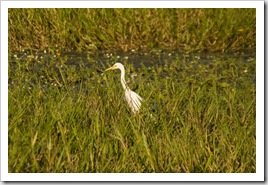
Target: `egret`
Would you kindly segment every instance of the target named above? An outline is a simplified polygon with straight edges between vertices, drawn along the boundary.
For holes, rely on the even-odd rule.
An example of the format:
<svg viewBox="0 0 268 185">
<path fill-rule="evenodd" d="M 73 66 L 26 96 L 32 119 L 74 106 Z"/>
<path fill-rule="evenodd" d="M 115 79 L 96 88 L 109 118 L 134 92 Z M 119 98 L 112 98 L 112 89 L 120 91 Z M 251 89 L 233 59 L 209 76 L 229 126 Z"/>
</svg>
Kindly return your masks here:
<svg viewBox="0 0 268 185">
<path fill-rule="evenodd" d="M 141 97 L 136 93 L 134 91 L 130 90 L 126 83 L 125 78 L 125 70 L 124 66 L 120 63 L 116 63 L 111 67 L 109 68 L 104 71 L 105 72 L 109 70 L 119 69 L 121 72 L 121 83 L 123 88 L 125 92 L 125 98 L 133 113 L 135 114 L 139 113 L 139 108 L 140 110 L 141 103 L 143 100 L 143 98 Z"/>
</svg>

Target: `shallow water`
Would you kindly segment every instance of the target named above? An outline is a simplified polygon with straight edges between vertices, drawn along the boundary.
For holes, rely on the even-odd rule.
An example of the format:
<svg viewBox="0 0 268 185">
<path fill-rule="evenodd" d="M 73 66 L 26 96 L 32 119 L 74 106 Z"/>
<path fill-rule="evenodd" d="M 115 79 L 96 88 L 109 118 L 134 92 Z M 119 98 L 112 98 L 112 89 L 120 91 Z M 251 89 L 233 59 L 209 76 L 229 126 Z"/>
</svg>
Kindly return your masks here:
<svg viewBox="0 0 268 185">
<path fill-rule="evenodd" d="M 155 67 L 161 68 L 170 67 L 169 65 L 173 65 L 173 68 L 180 71 L 187 67 L 193 68 L 193 73 L 200 68 L 204 68 L 205 72 L 208 69 L 213 68 L 215 62 L 225 62 L 229 60 L 240 61 L 238 65 L 240 65 L 238 73 L 247 73 L 251 77 L 254 84 L 256 75 L 255 68 L 251 67 L 255 65 L 255 53 L 245 51 L 241 52 L 227 53 L 191 53 L 187 54 L 177 51 L 168 51 L 156 50 L 149 52 L 141 52 L 132 50 L 134 51 L 126 53 L 119 52 L 111 53 L 107 52 L 89 53 L 75 53 L 77 52 L 62 53 L 59 55 L 49 53 L 45 51 L 33 54 L 26 52 L 14 53 L 9 56 L 9 85 L 16 84 L 13 72 L 17 71 L 18 69 L 24 71 L 24 73 L 38 74 L 42 79 L 47 70 L 56 70 L 58 68 L 67 73 L 69 69 L 73 69 L 71 73 L 79 73 L 82 69 L 89 68 L 93 68 L 98 75 L 101 75 L 105 69 L 117 62 L 121 62 L 127 67 L 134 66 L 130 68 L 130 73 L 131 77 L 135 76 L 137 71 L 142 67 L 150 68 Z M 167 70 L 163 70 L 160 75 L 167 76 L 169 72 Z M 57 83 L 51 83 L 51 85 L 57 86 Z M 174 68 L 174 60 L 176 65 Z"/>
<path fill-rule="evenodd" d="M 242 59 L 246 63 L 255 60 L 256 55 L 252 52 L 246 51 L 230 53 L 192 53 L 186 54 L 179 51 L 170 51 L 156 50 L 149 52 L 141 52 L 133 50 L 133 51 L 127 53 L 120 52 L 112 53 L 106 52 L 86 53 L 87 52 L 80 53 L 74 52 L 62 53 L 59 55 L 48 53 L 46 51 L 33 54 L 31 54 L 28 52 L 24 52 L 14 53 L 10 55 L 9 60 L 12 67 L 12 63 L 17 60 L 24 61 L 31 61 L 35 62 L 40 63 L 40 61 L 48 62 L 52 60 L 66 59 L 65 65 L 78 65 L 78 61 L 83 61 L 88 68 L 92 62 L 102 64 L 99 66 L 105 65 L 109 66 L 115 62 L 129 63 L 134 65 L 138 69 L 142 63 L 145 67 L 156 65 L 163 65 L 170 61 L 177 59 L 178 60 L 188 60 L 189 64 L 194 61 L 200 64 L 209 64 L 216 60 L 227 60 L 231 58 L 234 59 Z"/>
</svg>

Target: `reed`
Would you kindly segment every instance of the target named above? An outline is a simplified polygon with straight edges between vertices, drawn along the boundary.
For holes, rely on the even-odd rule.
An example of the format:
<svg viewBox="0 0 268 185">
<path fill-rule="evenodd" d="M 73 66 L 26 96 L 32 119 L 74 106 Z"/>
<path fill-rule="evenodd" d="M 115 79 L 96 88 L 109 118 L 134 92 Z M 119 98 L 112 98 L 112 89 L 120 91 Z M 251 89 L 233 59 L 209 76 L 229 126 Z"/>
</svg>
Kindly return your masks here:
<svg viewBox="0 0 268 185">
<path fill-rule="evenodd" d="M 9 9 L 9 22 L 8 26 L 9 32 L 8 38 L 9 44 L 9 51 L 20 51 L 24 50 L 41 51 L 46 50 L 54 53 L 68 51 L 95 51 L 100 50 L 125 51 L 136 50 L 167 49 L 176 49 L 188 51 L 228 51 L 248 49 L 255 50 L 256 40 L 256 9 L 225 9 L 221 8 L 213 9 L 113 9 L 95 9 Z"/>
<path fill-rule="evenodd" d="M 256 92 L 254 75 L 255 71 L 255 60 L 246 63 L 243 59 L 231 59 L 218 58 L 209 64 L 198 63 L 197 59 L 190 60 L 176 57 L 172 60 L 165 61 L 163 65 L 154 65 L 146 67 L 135 68 L 129 63 L 124 62 L 129 86 L 145 98 L 145 103 L 140 116 L 133 116 L 126 103 L 123 99 L 124 94 L 119 79 L 119 72 L 108 73 L 103 75 L 97 72 L 105 69 L 109 65 L 93 61 L 88 68 L 88 63 L 78 59 L 78 65 L 66 65 L 66 58 L 46 60 L 43 59 L 39 62 L 15 60 L 9 63 L 9 76 L 8 117 L 9 123 L 8 138 L 8 157 L 9 172 L 71 172 L 75 173 L 100 172 L 205 172 L 256 173 Z M 130 75 L 130 70 L 137 72 L 137 77 L 131 80 Z M 87 59 L 92 62 L 92 57 Z M 111 64 L 118 60 L 114 59 Z"/>
</svg>

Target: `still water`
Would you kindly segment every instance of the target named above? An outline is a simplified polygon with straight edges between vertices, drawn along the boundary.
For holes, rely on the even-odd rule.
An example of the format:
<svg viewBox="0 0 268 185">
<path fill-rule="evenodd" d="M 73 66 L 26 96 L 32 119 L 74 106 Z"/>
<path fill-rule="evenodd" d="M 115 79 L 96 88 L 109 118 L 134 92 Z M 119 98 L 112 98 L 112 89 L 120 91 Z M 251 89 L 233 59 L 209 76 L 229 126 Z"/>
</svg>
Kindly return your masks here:
<svg viewBox="0 0 268 185">
<path fill-rule="evenodd" d="M 73 52 L 65 53 L 57 53 L 55 54 L 45 51 L 37 53 L 23 52 L 13 53 L 9 55 L 9 86 L 16 84 L 18 73 L 21 73 L 22 77 L 28 73 L 37 75 L 41 78 L 47 78 L 46 75 L 50 70 L 56 70 L 55 76 L 56 75 L 62 76 L 62 73 L 71 73 L 73 76 L 73 82 L 78 83 L 82 79 L 87 77 L 79 75 L 82 69 L 93 69 L 93 73 L 90 75 L 102 75 L 103 70 L 117 62 L 120 62 L 126 66 L 124 67 L 129 68 L 130 77 L 136 77 L 136 71 L 142 70 L 142 68 L 150 69 L 151 68 L 157 66 L 157 68 L 164 68 L 173 65 L 173 68 L 179 71 L 184 70 L 186 66 L 191 68 L 194 70 L 190 70 L 193 74 L 197 70 L 204 68 L 205 71 L 211 69 L 216 62 L 225 62 L 229 60 L 235 61 L 239 61 L 239 70 L 238 72 L 242 74 L 247 74 L 255 85 L 255 80 L 256 74 L 255 69 L 256 57 L 255 53 L 246 51 L 229 53 L 183 53 L 179 51 L 173 51 L 155 50 L 148 52 L 142 52 L 133 50 L 130 52 L 125 53 L 119 52 L 106 52 L 86 53 L 88 52 L 80 53 Z M 44 86 L 51 85 L 57 86 L 63 83 L 58 80 L 53 79 L 53 75 L 50 74 L 50 80 L 48 79 L 44 80 Z M 161 75 L 168 76 L 168 71 L 162 71 Z M 32 79 L 26 78 L 26 81 Z"/>
</svg>

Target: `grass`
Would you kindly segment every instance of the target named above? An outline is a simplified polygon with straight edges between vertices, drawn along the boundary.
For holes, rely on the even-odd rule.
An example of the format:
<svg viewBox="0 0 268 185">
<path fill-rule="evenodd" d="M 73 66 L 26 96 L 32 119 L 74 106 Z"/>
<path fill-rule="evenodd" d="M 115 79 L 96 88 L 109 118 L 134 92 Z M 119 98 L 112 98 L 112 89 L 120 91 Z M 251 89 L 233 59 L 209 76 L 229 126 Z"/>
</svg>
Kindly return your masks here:
<svg viewBox="0 0 268 185">
<path fill-rule="evenodd" d="M 256 9 L 225 9 L 221 8 L 213 9 L 112 9 L 19 9 L 9 9 L 8 26 L 8 33 L 9 51 L 21 51 L 25 50 L 38 51 L 46 50 L 55 53 L 60 53 L 68 51 L 95 51 L 99 50 L 126 51 L 136 50 L 171 49 L 190 51 L 216 51 L 224 52 L 247 49 L 255 50 L 256 46 Z"/>
<path fill-rule="evenodd" d="M 171 60 L 164 60 L 162 65 L 157 64 L 146 67 L 142 62 L 140 68 L 135 68 L 132 64 L 116 58 L 112 59 L 111 64 L 120 61 L 124 63 L 129 87 L 146 99 L 140 116 L 136 116 L 132 114 L 123 98 L 124 94 L 119 79 L 119 71 L 110 71 L 103 75 L 99 72 L 110 66 L 101 62 L 95 62 L 92 58 L 88 57 L 86 62 L 79 60 L 74 64 L 68 64 L 67 58 L 56 58 L 49 60 L 42 59 L 38 62 L 34 60 L 20 58 L 9 62 L 9 84 L 8 109 L 9 126 L 8 135 L 9 139 L 8 157 L 9 172 L 158 172 L 209 172 L 256 173 L 256 113 L 255 65 L 255 60 L 246 62 L 241 58 L 237 59 L 218 57 L 208 64 L 204 64 L 195 58 L 182 58 L 177 55 Z M 138 77 L 130 78 L 129 72 L 136 72 Z M 149 117 L 152 112 L 155 118 Z"/>
</svg>

